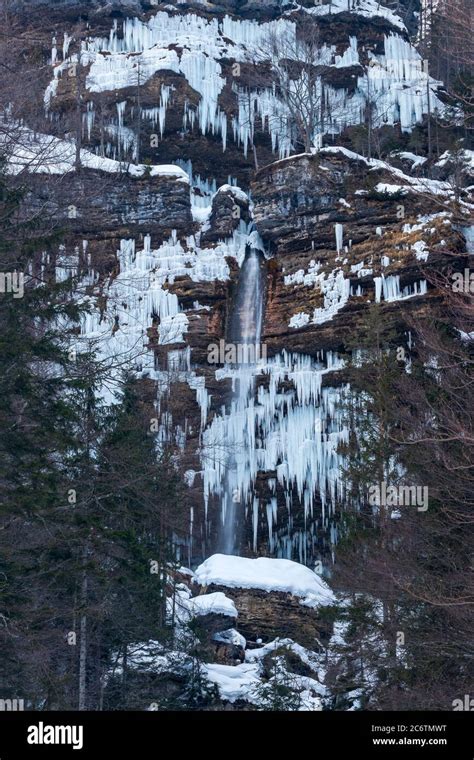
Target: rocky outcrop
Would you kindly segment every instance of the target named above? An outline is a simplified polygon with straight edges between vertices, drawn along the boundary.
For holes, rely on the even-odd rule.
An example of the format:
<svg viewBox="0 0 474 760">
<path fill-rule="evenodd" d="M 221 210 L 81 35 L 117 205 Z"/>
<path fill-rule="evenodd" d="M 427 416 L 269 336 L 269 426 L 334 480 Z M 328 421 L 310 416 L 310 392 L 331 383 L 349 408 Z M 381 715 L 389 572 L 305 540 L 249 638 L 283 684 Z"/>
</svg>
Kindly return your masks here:
<svg viewBox="0 0 474 760">
<path fill-rule="evenodd" d="M 175 176 L 153 176 L 145 174 L 141 177 L 134 177 L 125 172 L 117 176 L 108 172 L 83 169 L 78 173 L 68 172 L 59 179 L 41 176 L 36 183 L 36 192 L 27 199 L 28 205 L 35 209 L 40 207 L 61 226 L 67 219 L 67 224 L 72 233 L 76 232 L 85 236 L 114 232 L 117 237 L 138 235 L 145 232 L 152 235 L 154 244 L 160 242 L 174 229 L 181 233 L 192 231 L 193 224 L 190 207 L 189 186 L 187 182 Z"/>
<path fill-rule="evenodd" d="M 234 230 L 238 228 L 240 221 L 250 222 L 249 205 L 247 195 L 237 188 L 228 185 L 224 185 L 218 189 L 212 200 L 212 209 L 208 224 L 208 228 L 203 231 L 201 238 L 203 243 L 217 242 L 232 237 Z"/>
<path fill-rule="evenodd" d="M 305 607 L 294 593 L 259 589 L 261 582 L 259 560 L 244 560 L 250 574 L 255 573 L 255 588 L 247 577 L 247 589 L 211 584 L 205 587 L 197 583 L 202 566 L 194 574 L 184 568 L 170 575 L 168 610 L 172 610 L 178 622 L 175 646 L 177 650 L 164 654 L 154 642 L 139 644 L 131 649 L 128 666 L 140 683 L 141 700 L 164 699 L 169 693 L 176 694 L 190 678 L 195 679 L 202 696 L 202 709 L 222 710 L 268 709 L 270 704 L 276 709 L 297 710 L 320 710 L 329 693 L 324 682 L 325 665 L 332 629 L 330 606 Z M 278 573 L 301 574 L 311 582 L 311 570 L 283 560 L 270 560 Z M 231 619 L 213 611 L 215 597 L 237 609 L 237 615 L 229 629 Z M 240 558 L 217 556 L 207 560 L 207 564 L 216 560 L 222 569 Z M 315 589 L 324 589 L 329 598 L 331 594 L 323 582 L 315 578 Z"/>
<path fill-rule="evenodd" d="M 238 619 L 238 630 L 245 638 L 251 647 L 267 643 L 277 638 L 290 638 L 309 648 L 314 647 L 318 641 L 321 644 L 328 641 L 332 631 L 330 616 L 319 609 L 313 609 L 303 606 L 299 600 L 287 593 L 274 591 L 268 592 L 254 588 L 248 589 L 228 588 L 212 584 L 206 590 L 207 594 L 217 591 L 225 591 L 226 595 L 234 602 L 239 614 Z"/>
<path fill-rule="evenodd" d="M 147 170 L 143 176 L 134 176 L 126 171 L 117 174 L 106 171 L 92 170 L 83 167 L 80 172 L 69 172 L 61 176 L 46 174 L 33 175 L 30 184 L 32 189 L 24 200 L 26 214 L 41 214 L 42 218 L 51 220 L 51 226 L 58 230 L 66 249 L 73 250 L 78 247 L 80 255 L 87 249 L 89 263 L 83 262 L 86 269 L 91 266 L 102 275 L 117 268 L 117 254 L 121 239 L 135 238 L 139 246 L 145 235 L 151 236 L 151 243 L 156 246 L 169 237 L 174 230 L 181 234 L 190 233 L 193 228 L 188 181 L 178 176 L 169 175 L 151 176 Z"/>
<path fill-rule="evenodd" d="M 269 265 L 264 338 L 271 353 L 284 347 L 314 353 L 321 349 L 344 349 L 344 335 L 355 331 L 368 305 L 376 300 L 375 278 L 399 277 L 400 294 L 428 276 L 431 268 L 462 267 L 465 253 L 464 238 L 445 221 L 445 209 L 450 190 L 446 185 L 443 193 L 433 194 L 444 187 L 428 180 L 417 181 L 379 161 L 369 162 L 361 156 L 338 150 L 326 149 L 315 155 L 305 154 L 274 163 L 257 173 L 252 189 L 256 226 L 274 258 Z M 335 273 L 349 282 L 350 295 L 325 311 L 320 274 L 326 279 Z M 396 320 L 399 307 L 395 299 L 382 301 L 382 308 Z M 413 296 L 407 303 L 409 307 L 424 310 L 428 308 L 426 298 Z M 307 324 L 289 327 L 290 319 L 297 313 L 307 314 Z M 426 230 L 416 222 L 420 216 L 427 216 Z M 316 324 L 311 321 L 315 309 L 319 310 Z"/>
</svg>

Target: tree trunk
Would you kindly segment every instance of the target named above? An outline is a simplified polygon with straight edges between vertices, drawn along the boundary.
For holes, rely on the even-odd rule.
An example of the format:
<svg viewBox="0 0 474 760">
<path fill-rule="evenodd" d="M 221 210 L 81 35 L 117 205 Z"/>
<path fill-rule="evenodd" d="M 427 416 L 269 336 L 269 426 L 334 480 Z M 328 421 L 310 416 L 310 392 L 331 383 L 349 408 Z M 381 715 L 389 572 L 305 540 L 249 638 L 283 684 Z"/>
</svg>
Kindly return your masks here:
<svg viewBox="0 0 474 760">
<path fill-rule="evenodd" d="M 79 690 L 78 709 L 81 711 L 86 710 L 86 677 L 87 655 L 87 616 L 85 611 L 87 603 L 88 587 L 87 570 L 84 568 L 83 573 L 80 599 L 82 611 L 80 619 L 80 643 L 79 666 Z M 84 566 L 87 558 L 87 545 L 83 553 Z"/>
<path fill-rule="evenodd" d="M 80 76 L 80 62 L 78 62 L 76 77 L 76 129 L 75 152 L 75 170 L 79 171 L 81 164 L 82 131 L 82 118 L 81 99 Z"/>
<path fill-rule="evenodd" d="M 428 111 L 427 115 L 428 147 L 428 160 L 430 159 L 432 154 L 431 135 L 431 115 L 430 92 L 430 85 L 429 81 L 428 66 L 427 69 L 427 73 L 428 77 L 427 82 L 427 103 Z"/>
</svg>

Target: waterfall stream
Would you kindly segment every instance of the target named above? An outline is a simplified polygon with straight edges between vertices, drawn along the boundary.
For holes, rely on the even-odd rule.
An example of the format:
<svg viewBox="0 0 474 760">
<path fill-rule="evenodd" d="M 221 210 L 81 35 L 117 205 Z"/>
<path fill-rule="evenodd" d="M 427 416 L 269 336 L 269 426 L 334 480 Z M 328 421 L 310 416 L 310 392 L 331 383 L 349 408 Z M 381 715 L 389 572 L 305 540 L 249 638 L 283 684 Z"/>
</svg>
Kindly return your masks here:
<svg viewBox="0 0 474 760">
<path fill-rule="evenodd" d="M 232 426 L 230 439 L 225 442 L 227 453 L 227 468 L 221 515 L 220 545 L 223 553 L 234 554 L 238 552 L 241 525 L 243 521 L 244 497 L 242 493 L 240 473 L 243 465 L 248 461 L 248 450 L 255 438 L 254 419 L 253 409 L 255 402 L 254 398 L 256 367 L 261 350 L 260 345 L 263 314 L 263 277 L 261 252 L 251 247 L 243 262 L 239 276 L 233 314 L 228 333 L 229 343 L 235 348 L 238 359 L 234 367 L 234 394 L 231 404 L 230 414 L 234 419 L 236 424 Z"/>
</svg>

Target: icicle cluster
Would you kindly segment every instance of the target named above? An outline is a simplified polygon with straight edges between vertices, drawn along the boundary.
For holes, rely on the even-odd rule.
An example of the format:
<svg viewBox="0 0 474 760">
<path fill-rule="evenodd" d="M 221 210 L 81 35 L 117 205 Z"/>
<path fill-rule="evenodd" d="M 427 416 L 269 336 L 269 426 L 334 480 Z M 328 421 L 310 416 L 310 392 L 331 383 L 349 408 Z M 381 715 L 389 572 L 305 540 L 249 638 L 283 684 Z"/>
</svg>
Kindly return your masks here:
<svg viewBox="0 0 474 760">
<path fill-rule="evenodd" d="M 402 300 L 427 293 L 427 280 L 416 281 L 412 284 L 401 289 L 400 284 L 400 277 L 397 275 L 392 275 L 386 276 L 382 273 L 381 277 L 374 277 L 375 291 L 375 299 L 378 304 L 382 299 L 388 302 L 393 301 Z"/>
<path fill-rule="evenodd" d="M 234 389 L 240 383 L 240 391 L 235 395 L 228 412 L 223 408 L 202 433 L 202 459 L 205 503 L 214 496 L 221 502 L 224 520 L 230 494 L 234 495 L 252 520 L 255 545 L 259 523 L 259 512 L 263 508 L 268 524 L 270 544 L 279 556 L 291 557 L 294 549 L 294 532 L 292 528 L 292 505 L 299 503 L 303 507 L 305 526 L 310 530 L 315 500 L 320 500 L 322 507 L 322 519 L 325 525 L 341 489 L 339 444 L 346 439 L 347 432 L 344 426 L 342 409 L 339 405 L 344 391 L 321 387 L 323 375 L 343 367 L 342 361 L 331 353 L 314 360 L 308 356 L 284 352 L 265 363 L 261 363 L 255 368 L 225 368 L 216 372 L 216 379 L 231 378 Z M 257 472 L 274 473 L 270 481 L 275 491 L 278 484 L 283 490 L 288 512 L 283 525 L 277 523 L 276 496 L 267 504 L 260 504 L 255 492 Z M 266 382 L 258 386 L 256 397 L 253 392 L 255 376 L 266 376 Z M 233 463 L 232 469 L 226 468 L 230 455 Z M 284 382 L 293 388 L 281 390 Z M 307 547 L 305 539 L 300 547 Z"/>
<path fill-rule="evenodd" d="M 200 98 L 197 107 L 185 101 L 183 115 L 183 127 L 221 136 L 224 151 L 230 126 L 234 140 L 247 152 L 256 128 L 256 120 L 270 134 L 273 148 L 282 157 L 289 155 L 293 147 L 292 121 L 286 105 L 279 97 L 274 87 L 242 88 L 238 74 L 233 77 L 232 85 L 237 99 L 238 111 L 228 125 L 228 117 L 219 102 L 226 80 L 223 70 L 223 60 L 263 62 L 262 47 L 271 32 L 281 36 L 290 43 L 296 39 L 296 25 L 287 18 L 261 24 L 253 20 L 236 20 L 226 16 L 221 20 L 204 18 L 193 13 L 175 14 L 159 11 L 146 22 L 136 18 L 125 19 L 120 27 L 116 21 L 108 38 L 90 38 L 81 46 L 80 63 L 90 68 L 87 78 L 87 88 L 92 93 L 141 86 L 158 71 L 172 71 L 183 76 Z M 444 110 L 436 94 L 438 83 L 429 77 L 415 48 L 396 31 L 385 35 L 383 55 L 369 54 L 369 67 L 358 76 L 356 88 L 336 88 L 319 83 L 319 96 L 324 102 L 325 117 L 323 130 L 336 135 L 349 125 L 363 122 L 370 103 L 374 126 L 399 123 L 403 131 L 410 131 L 428 111 Z M 319 57 L 321 65 L 342 68 L 360 65 L 357 37 L 349 36 L 347 49 L 339 56 L 334 46 L 322 45 Z M 171 87 L 162 87 L 159 104 L 142 109 L 140 117 L 158 124 L 162 136 L 170 97 Z M 79 64 L 78 55 L 67 58 L 70 40 L 65 37 L 62 63 L 55 65 L 54 77 L 45 94 L 45 103 L 48 109 L 57 90 L 59 78 L 74 63 Z M 133 149 L 131 138 L 123 131 L 123 125 L 109 124 L 109 133 L 120 144 L 120 150 Z M 371 2 L 355 3 L 351 11 L 366 13 Z M 87 115 L 89 132 L 94 119 L 93 113 Z M 57 49 L 53 46 L 52 61 L 57 62 Z M 306 10 L 311 13 L 320 12 L 321 7 Z M 300 87 L 300 81 L 294 80 L 294 88 Z"/>
</svg>

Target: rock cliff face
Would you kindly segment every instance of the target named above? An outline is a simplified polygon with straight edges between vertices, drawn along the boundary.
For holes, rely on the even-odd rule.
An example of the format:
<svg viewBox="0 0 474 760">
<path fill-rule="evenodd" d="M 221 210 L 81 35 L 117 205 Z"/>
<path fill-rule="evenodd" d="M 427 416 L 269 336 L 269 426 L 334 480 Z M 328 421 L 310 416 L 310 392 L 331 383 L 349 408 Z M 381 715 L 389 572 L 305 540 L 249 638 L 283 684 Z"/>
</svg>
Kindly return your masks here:
<svg viewBox="0 0 474 760">
<path fill-rule="evenodd" d="M 36 177 L 33 190 L 27 200 L 28 206 L 35 211 L 42 209 L 44 213 L 54 218 L 57 227 L 61 230 L 67 224 L 70 239 L 76 242 L 80 239 L 99 248 L 101 241 L 116 252 L 120 239 L 127 237 L 139 238 L 145 234 L 151 235 L 153 244 L 160 244 L 171 235 L 172 229 L 181 234 L 192 234 L 193 226 L 190 201 L 189 184 L 186 179 L 173 176 L 150 176 L 134 177 L 124 172 L 118 177 L 108 172 L 83 169 L 80 173 L 70 172 L 64 175 L 59 184 L 54 178 Z M 100 268 L 102 261 L 99 254 L 94 263 Z"/>
<path fill-rule="evenodd" d="M 92 310 L 80 336 L 101 339 L 105 357 L 119 350 L 130 353 L 130 368 L 156 384 L 161 436 L 177 444 L 190 514 L 190 533 L 179 538 L 190 565 L 214 549 L 228 475 L 229 451 L 244 449 L 235 468 L 234 494 L 244 529 L 241 551 L 275 554 L 305 562 L 329 552 L 335 539 L 335 512 L 341 489 L 338 448 L 345 435 L 340 406 L 348 349 L 373 303 L 405 344 L 410 339 L 400 306 L 428 317 L 438 306 L 432 271 L 464 270 L 467 253 L 461 228 L 469 212 L 466 190 L 452 188 L 450 159 L 431 164 L 429 180 L 424 157 L 407 150 L 410 133 L 422 125 L 427 112 L 426 87 L 431 88 L 431 108 L 444 108 L 438 83 L 428 77 L 408 35 L 413 25 L 413 3 L 399 3 L 399 14 L 371 0 L 298 5 L 269 2 L 167 3 L 129 1 L 41 3 L 41 25 L 21 2 L 15 6 L 25 45 L 21 52 L 28 66 L 39 66 L 34 131 L 54 135 L 67 147 L 79 143 L 80 172 L 73 165 L 35 168 L 36 185 L 26 204 L 53 216 L 63 242 L 36 266 L 48 266 L 61 279 L 73 273 Z M 315 149 L 302 154 L 275 80 L 275 72 L 261 52 L 272 29 L 297 41 L 310 23 L 317 28 L 322 95 Z M 266 285 L 261 339 L 267 356 L 253 371 L 246 409 L 238 408 L 237 396 L 247 380 L 221 357 L 217 365 L 209 360 L 209 349 L 228 337 L 241 281 L 242 264 L 250 249 L 257 250 Z M 371 112 L 371 128 L 394 146 L 380 150 L 387 160 L 368 158 L 350 149 Z M 27 127 L 32 105 L 19 98 L 12 106 L 11 118 L 22 118 Z M 25 43 L 32 31 L 37 42 L 34 50 Z M 367 154 L 366 137 L 358 141 Z M 253 604 L 242 597 L 243 610 Z"/>
<path fill-rule="evenodd" d="M 398 301 L 403 292 L 410 296 L 408 307 L 423 310 L 437 294 L 429 288 L 421 290 L 421 285 L 431 267 L 463 267 L 465 246 L 462 235 L 449 224 L 443 211 L 443 195 L 435 196 L 430 190 L 444 192 L 445 201 L 449 196 L 449 187 L 404 175 L 383 162 L 369 162 L 346 151 L 329 149 L 314 155 L 304 155 L 276 163 L 258 172 L 252 187 L 255 225 L 274 256 L 268 276 L 268 296 L 265 323 L 265 339 L 271 351 L 279 351 L 283 345 L 289 349 L 314 353 L 322 350 L 343 350 L 350 331 L 355 331 L 369 304 L 380 300 L 376 281 L 398 278 L 400 292 L 382 300 L 382 308 L 397 321 Z M 341 289 L 333 300 L 324 298 L 320 283 L 331 279 L 341 281 Z M 425 224 L 416 224 L 418 217 L 429 216 Z"/>
<path fill-rule="evenodd" d="M 239 631 L 247 640 L 255 645 L 258 640 L 265 644 L 277 638 L 290 638 L 297 641 L 304 646 L 311 647 L 316 640 L 327 644 L 332 630 L 329 620 L 321 619 L 315 611 L 302 606 L 298 600 L 285 593 L 279 592 L 270 593 L 256 589 L 230 589 L 216 585 L 208 586 L 208 592 L 224 591 L 229 598 L 233 600 L 239 613 Z"/>
<path fill-rule="evenodd" d="M 154 4 L 137 0 L 89 0 L 86 2 L 83 0 L 27 0 L 14 0 L 10 4 L 12 10 L 21 13 L 25 13 L 34 8 L 41 8 L 45 13 L 72 9 L 79 12 L 95 10 L 100 9 L 108 13 L 117 10 L 133 13 L 134 12 L 139 12 Z"/>
</svg>

